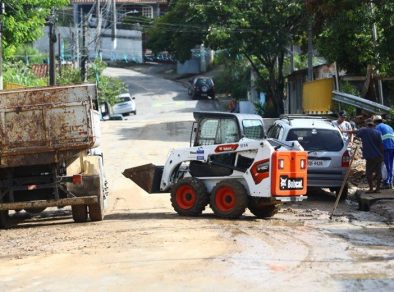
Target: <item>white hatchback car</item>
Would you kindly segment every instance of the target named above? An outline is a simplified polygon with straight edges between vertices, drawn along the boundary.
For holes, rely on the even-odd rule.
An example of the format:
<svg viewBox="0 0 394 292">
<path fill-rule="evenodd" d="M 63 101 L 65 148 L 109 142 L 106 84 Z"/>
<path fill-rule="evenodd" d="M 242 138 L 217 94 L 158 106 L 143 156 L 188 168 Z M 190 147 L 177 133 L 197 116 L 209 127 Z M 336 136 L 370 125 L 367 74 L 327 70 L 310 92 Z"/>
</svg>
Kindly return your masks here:
<svg viewBox="0 0 394 292">
<path fill-rule="evenodd" d="M 135 97 L 131 97 L 129 93 L 121 93 L 117 98 L 117 102 L 113 105 L 112 110 L 113 108 L 113 114 L 118 114 L 127 115 L 131 113 L 135 114 L 136 115 L 137 114 L 135 101 Z"/>
<path fill-rule="evenodd" d="M 308 187 L 328 188 L 332 191 L 338 193 L 349 165 L 350 157 L 347 146 L 339 129 L 328 119 L 311 116 L 289 116 L 283 116 L 270 127 L 267 134 L 269 138 L 274 138 L 283 141 L 288 141 L 297 140 L 308 153 Z M 340 199 L 346 199 L 348 188 L 346 186 Z"/>
</svg>

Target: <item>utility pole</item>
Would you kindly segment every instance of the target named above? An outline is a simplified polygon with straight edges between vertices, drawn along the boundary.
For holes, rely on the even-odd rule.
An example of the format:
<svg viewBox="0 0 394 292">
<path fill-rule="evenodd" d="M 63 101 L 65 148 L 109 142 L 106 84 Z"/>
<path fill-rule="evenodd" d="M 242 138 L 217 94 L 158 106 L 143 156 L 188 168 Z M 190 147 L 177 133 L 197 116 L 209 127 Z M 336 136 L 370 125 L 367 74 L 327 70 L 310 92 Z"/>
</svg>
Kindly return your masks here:
<svg viewBox="0 0 394 292">
<path fill-rule="evenodd" d="M 2 50 L 3 52 L 2 43 L 3 23 L 3 18 L 5 11 L 5 4 L 0 0 L 0 90 L 3 90 L 3 65 Z"/>
<path fill-rule="evenodd" d="M 75 65 L 75 68 L 79 68 L 80 61 L 80 57 L 79 38 L 80 34 L 79 33 L 79 23 L 78 6 L 75 4 L 74 3 L 73 9 L 74 29 L 74 39 L 73 46 L 74 52 L 73 61 Z"/>
<path fill-rule="evenodd" d="M 56 64 L 55 55 L 55 46 L 54 46 L 57 40 L 56 41 L 55 26 L 55 14 L 53 9 L 52 12 L 48 22 L 49 30 L 49 85 L 53 87 L 56 83 L 56 77 L 55 68 Z"/>
<path fill-rule="evenodd" d="M 87 67 L 86 69 L 87 63 L 87 57 L 88 52 L 86 46 L 86 33 L 87 29 L 86 18 L 81 8 L 81 14 L 83 22 L 82 27 L 82 44 L 81 63 L 81 81 L 83 82 L 87 82 Z"/>
<path fill-rule="evenodd" d="M 308 77 L 308 81 L 312 81 L 313 79 L 313 48 L 312 39 L 313 37 L 312 32 L 313 18 L 310 16 L 308 23 Z"/>
<path fill-rule="evenodd" d="M 378 78 L 378 91 L 379 101 L 382 105 L 384 103 L 383 88 L 382 81 L 378 68 L 376 71 Z M 373 23 L 372 32 L 373 40 L 376 48 L 376 45 L 378 41 L 377 29 L 376 22 Z M 375 12 L 375 6 L 372 0 L 370 3 L 370 6 L 374 16 L 375 16 L 374 10 Z M 376 56 L 378 57 L 377 59 L 378 65 L 379 63 L 379 55 Z"/>
<path fill-rule="evenodd" d="M 101 4 L 101 0 L 96 0 L 96 15 L 97 19 L 96 34 L 96 38 L 95 49 L 96 57 L 98 57 L 100 50 L 101 35 L 102 21 Z"/>
<path fill-rule="evenodd" d="M 62 76 L 62 50 L 61 35 L 62 34 L 58 33 L 58 56 L 59 72 L 59 76 Z"/>
<path fill-rule="evenodd" d="M 116 0 L 112 0 L 113 18 L 112 33 L 113 49 L 116 49 L 117 46 L 116 41 L 117 22 L 117 13 L 116 4 Z"/>
</svg>

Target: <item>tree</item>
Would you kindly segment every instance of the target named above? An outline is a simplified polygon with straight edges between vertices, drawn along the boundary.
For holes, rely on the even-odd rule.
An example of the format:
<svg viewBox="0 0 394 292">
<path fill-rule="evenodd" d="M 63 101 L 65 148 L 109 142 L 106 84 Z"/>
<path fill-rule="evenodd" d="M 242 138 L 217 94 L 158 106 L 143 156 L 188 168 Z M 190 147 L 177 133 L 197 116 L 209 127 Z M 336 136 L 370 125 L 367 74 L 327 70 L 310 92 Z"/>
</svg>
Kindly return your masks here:
<svg viewBox="0 0 394 292">
<path fill-rule="evenodd" d="M 202 43 L 214 49 L 226 49 L 233 58 L 245 57 L 249 62 L 260 78 L 260 85 L 268 94 L 274 104 L 277 115 L 283 113 L 284 75 L 283 65 L 287 50 L 293 38 L 301 32 L 306 20 L 303 2 L 295 0 L 230 0 L 226 1 L 218 0 L 205 0 L 195 1 L 179 0 L 173 2 L 169 12 L 157 22 L 149 35 L 152 48 L 164 48 L 175 53 L 178 59 L 182 61 L 190 57 L 190 49 Z"/>
<path fill-rule="evenodd" d="M 314 23 L 315 45 L 319 53 L 330 62 L 336 61 L 339 67 L 355 74 L 365 74 L 367 70 L 368 65 L 373 65 L 383 73 L 394 73 L 393 66 L 394 56 L 392 46 L 394 39 L 394 29 L 393 25 L 394 5 L 394 1 L 378 0 L 307 0 L 307 8 L 314 17 Z M 377 41 L 374 40 L 373 31 L 374 24 L 377 28 Z"/>
<path fill-rule="evenodd" d="M 3 39 L 2 39 L 5 50 L 5 54 L 12 55 L 15 51 L 16 47 L 21 44 L 29 43 L 37 39 L 43 33 L 42 29 L 46 22 L 46 19 L 50 14 L 52 8 L 57 8 L 69 4 L 68 0 L 6 0 L 5 3 L 5 14 L 3 20 Z"/>
</svg>

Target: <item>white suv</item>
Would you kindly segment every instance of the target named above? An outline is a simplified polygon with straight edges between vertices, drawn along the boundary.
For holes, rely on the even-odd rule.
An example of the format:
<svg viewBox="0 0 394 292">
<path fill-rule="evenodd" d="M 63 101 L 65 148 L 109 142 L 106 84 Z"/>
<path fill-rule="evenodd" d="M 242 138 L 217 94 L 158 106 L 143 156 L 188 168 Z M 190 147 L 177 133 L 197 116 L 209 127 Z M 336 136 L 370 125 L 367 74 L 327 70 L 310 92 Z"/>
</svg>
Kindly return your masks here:
<svg viewBox="0 0 394 292">
<path fill-rule="evenodd" d="M 323 118 L 310 116 L 289 116 L 283 116 L 270 127 L 267 133 L 268 137 L 277 139 L 281 141 L 288 141 L 297 140 L 308 153 L 308 187 L 330 188 L 331 191 L 338 193 L 341 186 L 350 161 L 350 156 L 347 150 L 347 146 L 339 129 L 333 125 L 331 121 Z M 344 200 L 347 196 L 347 184 L 341 197 Z"/>
</svg>

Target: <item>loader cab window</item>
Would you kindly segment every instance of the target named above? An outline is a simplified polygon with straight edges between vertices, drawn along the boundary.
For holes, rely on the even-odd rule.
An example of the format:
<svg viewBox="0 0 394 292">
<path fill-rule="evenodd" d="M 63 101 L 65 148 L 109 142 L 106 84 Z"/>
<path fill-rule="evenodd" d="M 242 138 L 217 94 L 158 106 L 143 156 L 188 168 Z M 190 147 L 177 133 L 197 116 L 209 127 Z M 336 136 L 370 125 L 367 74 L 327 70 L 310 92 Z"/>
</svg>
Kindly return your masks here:
<svg viewBox="0 0 394 292">
<path fill-rule="evenodd" d="M 244 136 L 246 137 L 246 138 L 259 140 L 264 138 L 264 130 L 262 122 L 259 120 L 242 120 Z"/>
<path fill-rule="evenodd" d="M 195 146 L 220 144 L 238 142 L 240 138 L 239 129 L 237 123 L 234 119 L 228 118 L 205 118 L 200 123 L 199 132 L 196 139 Z"/>
</svg>

